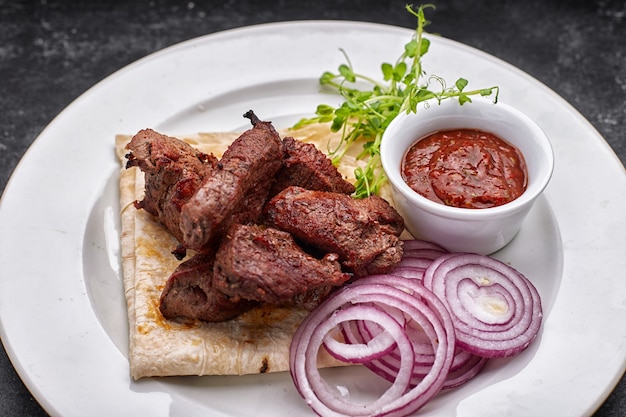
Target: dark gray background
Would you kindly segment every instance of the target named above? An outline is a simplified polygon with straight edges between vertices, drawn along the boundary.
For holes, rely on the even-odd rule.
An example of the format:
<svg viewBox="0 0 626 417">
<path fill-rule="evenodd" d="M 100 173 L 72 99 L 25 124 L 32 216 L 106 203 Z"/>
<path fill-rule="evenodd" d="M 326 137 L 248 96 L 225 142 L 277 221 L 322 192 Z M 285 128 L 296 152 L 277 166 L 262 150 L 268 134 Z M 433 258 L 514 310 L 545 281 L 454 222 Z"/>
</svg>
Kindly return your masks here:
<svg viewBox="0 0 626 417">
<path fill-rule="evenodd" d="M 404 11 L 405 1 L 343 0 L 291 1 L 280 0 L 210 1 L 68 1 L 44 0 L 15 2 L 0 0 L 0 193 L 4 190 L 13 170 L 28 147 L 46 125 L 67 105 L 94 84 L 126 65 L 152 52 L 187 39 L 226 29 L 266 22 L 309 19 L 357 20 L 384 23 L 413 28 L 414 19 Z M 461 0 L 443 1 L 433 0 L 436 10 L 428 14 L 433 23 L 428 30 L 479 48 L 508 62 L 532 75 L 560 94 L 585 116 L 605 138 L 624 164 L 626 159 L 626 2 L 606 0 L 583 1 L 531 0 Z M 0 416 L 42 416 L 46 415 L 21 382 L 3 350 L 0 354 Z M 616 417 L 626 415 L 626 380 L 623 379 L 594 417 Z"/>
</svg>

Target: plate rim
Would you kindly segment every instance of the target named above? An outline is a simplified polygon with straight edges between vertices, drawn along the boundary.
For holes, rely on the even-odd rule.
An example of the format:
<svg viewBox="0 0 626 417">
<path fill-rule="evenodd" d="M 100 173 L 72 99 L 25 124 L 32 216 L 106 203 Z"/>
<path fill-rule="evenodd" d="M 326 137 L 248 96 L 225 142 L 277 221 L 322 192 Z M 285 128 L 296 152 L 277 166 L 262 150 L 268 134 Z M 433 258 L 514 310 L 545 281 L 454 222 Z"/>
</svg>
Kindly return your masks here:
<svg viewBox="0 0 626 417">
<path fill-rule="evenodd" d="M 222 37 L 245 35 L 256 31 L 275 30 L 284 27 L 290 28 L 296 25 L 316 26 L 327 25 L 338 27 L 348 25 L 356 28 L 367 27 L 375 27 L 385 31 L 389 30 L 406 33 L 410 33 L 411 29 L 379 23 L 348 21 L 309 20 L 311 21 L 289 21 L 261 24 L 230 29 L 190 39 L 163 49 L 146 56 L 124 67 L 97 83 L 72 102 L 53 119 L 42 131 L 29 147 L 11 175 L 0 200 L 0 225 L 3 220 L 3 215 L 6 210 L 5 206 L 15 193 L 13 184 L 20 177 L 24 176 L 25 167 L 31 160 L 36 158 L 35 154 L 42 145 L 46 138 L 50 136 L 60 120 L 71 115 L 72 110 L 86 100 L 98 89 L 104 88 L 114 79 L 120 77 L 145 63 L 160 59 L 170 54 L 175 54 L 186 48 L 192 48 L 201 43 L 213 41 Z M 503 65 L 534 82 L 567 107 L 567 111 L 575 116 L 579 121 L 587 125 L 588 133 L 592 133 L 595 137 L 597 146 L 603 145 L 606 154 L 612 154 L 616 162 L 621 163 L 608 144 L 594 127 L 569 103 L 542 83 L 521 70 L 498 58 L 467 45 L 445 38 L 441 38 L 446 42 L 457 47 L 473 50 Z M 30 379 L 30 374 L 22 365 L 19 360 L 19 354 L 11 350 L 10 338 L 5 332 L 6 317 L 0 317 L 0 333 L 3 343 L 11 361 L 18 373 L 32 393 L 32 386 L 36 386 Z M 589 410 L 593 411 L 608 396 L 626 368 L 626 358 L 622 358 L 621 371 L 613 376 L 610 387 L 606 388 L 595 404 L 591 404 Z M 46 404 L 45 393 L 39 393 L 35 396 L 40 403 Z M 0 255 L 0 268 L 4 269 L 6 260 Z M 48 404 L 51 410 L 56 409 L 52 404 Z"/>
</svg>

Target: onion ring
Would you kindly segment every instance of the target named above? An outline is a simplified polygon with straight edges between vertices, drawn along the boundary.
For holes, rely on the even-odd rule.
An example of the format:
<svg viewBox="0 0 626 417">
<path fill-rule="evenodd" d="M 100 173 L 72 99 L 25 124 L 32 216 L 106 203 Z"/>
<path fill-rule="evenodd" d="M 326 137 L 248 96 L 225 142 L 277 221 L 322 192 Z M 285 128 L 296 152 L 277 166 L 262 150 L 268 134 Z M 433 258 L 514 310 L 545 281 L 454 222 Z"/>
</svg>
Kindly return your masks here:
<svg viewBox="0 0 626 417">
<path fill-rule="evenodd" d="M 527 348 L 537 336 L 542 322 L 542 309 L 539 294 L 531 282 L 514 268 L 487 256 L 464 253 L 450 253 L 434 243 L 418 240 L 403 241 L 404 255 L 397 267 L 388 274 L 363 277 L 336 291 L 305 319 L 295 333 L 290 349 L 290 372 L 299 393 L 317 414 L 327 416 L 403 416 L 414 413 L 441 390 L 457 387 L 471 379 L 482 369 L 489 358 L 512 356 Z M 390 387 L 377 399 L 367 404 L 357 404 L 350 401 L 322 378 L 317 367 L 318 352 L 323 347 L 332 356 L 347 363 L 361 364 L 390 383 Z"/>
<path fill-rule="evenodd" d="M 459 386 L 471 379 L 484 367 L 487 359 L 468 352 L 457 347 L 454 353 L 454 358 L 442 389 L 447 389 Z M 413 370 L 413 375 L 410 386 L 416 386 L 428 372 L 433 363 L 435 355 L 426 335 L 423 331 L 413 331 L 411 337 L 414 347 L 416 360 Z M 386 357 L 364 364 L 380 376 L 392 382 L 400 366 L 397 353 L 392 351 Z M 408 286 L 423 293 L 415 282 L 408 282 L 404 280 L 398 280 L 394 277 L 388 276 L 384 278 L 378 278 L 360 279 L 359 283 L 377 282 L 382 280 L 386 283 L 394 285 L 401 289 Z M 438 301 L 430 300 L 435 304 Z M 443 307 L 438 305 L 437 309 Z M 409 326 L 407 332 L 411 331 Z"/>
<path fill-rule="evenodd" d="M 506 357 L 514 355 L 527 348 L 538 334 L 542 320 L 542 309 L 540 297 L 536 289 L 530 281 L 515 269 L 493 258 L 475 254 L 455 253 L 443 255 L 431 263 L 423 277 L 423 284 L 444 301 L 454 320 L 458 346 L 474 354 L 485 357 Z"/>
<path fill-rule="evenodd" d="M 454 359 L 455 343 L 454 327 L 448 311 L 438 298 L 415 280 L 390 276 L 373 276 L 363 278 L 342 288 L 330 296 L 313 312 L 307 316 L 294 335 L 290 351 L 290 371 L 298 392 L 315 412 L 321 415 L 338 416 L 403 416 L 416 411 L 441 390 Z M 318 351 L 324 343 L 335 355 L 347 358 L 352 362 L 368 364 L 389 356 L 388 348 L 393 347 L 399 365 L 391 386 L 383 395 L 373 402 L 365 405 L 350 402 L 324 381 L 317 368 Z M 417 384 L 412 384 L 415 359 L 414 345 L 410 339 L 411 332 L 406 330 L 409 323 L 413 323 L 428 334 L 434 358 L 431 368 Z M 372 332 L 370 339 L 358 341 L 359 346 L 353 349 L 343 345 L 341 341 L 331 341 L 328 335 L 346 323 L 354 323 L 356 319 L 370 324 L 353 333 L 362 337 L 364 331 Z M 394 342 L 390 344 L 388 336 L 393 338 Z"/>
</svg>

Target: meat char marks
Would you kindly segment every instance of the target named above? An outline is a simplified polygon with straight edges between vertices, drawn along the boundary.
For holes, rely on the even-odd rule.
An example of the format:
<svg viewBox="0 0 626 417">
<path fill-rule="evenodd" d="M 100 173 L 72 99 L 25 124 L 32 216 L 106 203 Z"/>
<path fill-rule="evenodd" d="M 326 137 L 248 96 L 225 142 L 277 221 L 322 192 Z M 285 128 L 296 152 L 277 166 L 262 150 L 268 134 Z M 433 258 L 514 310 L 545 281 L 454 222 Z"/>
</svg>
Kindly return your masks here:
<svg viewBox="0 0 626 417">
<path fill-rule="evenodd" d="M 212 175 L 207 178 L 181 211 L 180 226 L 183 233 L 183 242 L 186 247 L 198 250 L 204 250 L 210 245 L 216 244 L 231 224 L 255 222 L 260 215 L 275 175 L 282 166 L 282 150 L 280 137 L 270 122 L 261 121 L 250 111 L 243 115 L 251 120 L 253 128 L 245 132 L 229 146 Z"/>
<path fill-rule="evenodd" d="M 197 151 L 182 141 L 147 130 L 139 132 L 130 142 L 127 167 L 138 166 L 146 175 L 146 190 L 144 200 L 135 204 L 159 219 L 181 244 L 175 254 L 181 259 L 189 248 L 196 253 L 179 266 L 168 279 L 160 298 L 160 310 L 163 316 L 170 319 L 181 317 L 211 322 L 229 320 L 259 304 L 292 305 L 312 309 L 338 286 L 354 277 L 390 271 L 399 261 L 403 250 L 398 237 L 404 228 L 402 218 L 385 200 L 375 197 L 359 200 L 350 197 L 355 187 L 345 180 L 326 156 L 313 145 L 288 137 L 281 140 L 271 123 L 260 120 L 250 111 L 245 114 L 253 126 L 230 145 L 220 160 Z"/>
<path fill-rule="evenodd" d="M 174 318 L 181 317 L 200 320 L 208 322 L 220 322 L 234 318 L 256 306 L 258 302 L 241 299 L 235 300 L 216 289 L 213 284 L 213 277 L 214 253 L 200 253 L 180 264 L 168 279 L 166 284 L 161 294 L 159 308 L 163 316 L 167 318 Z"/>
<path fill-rule="evenodd" d="M 179 226 L 180 215 L 181 209 L 195 193 L 200 186 L 204 178 L 210 175 L 217 166 L 218 160 L 215 156 L 202 153 L 181 140 L 161 134 L 150 129 L 138 131 L 126 147 L 131 152 L 127 154 L 127 168 L 138 166 L 145 173 L 145 195 L 142 201 L 134 202 L 137 209 L 142 208 L 155 217 L 164 225 L 173 236 L 182 242 L 183 234 Z"/>
<path fill-rule="evenodd" d="M 272 228 L 256 225 L 233 225 L 225 237 L 217 253 L 213 272 L 214 286 L 220 291 L 236 300 L 240 298 L 278 305 L 287 305 L 291 304 L 316 306 L 333 288 L 342 284 L 351 278 L 351 275 L 342 271 L 336 254 L 332 253 L 327 254 L 321 259 L 314 258 L 297 245 L 289 233 Z"/>
<path fill-rule="evenodd" d="M 372 196 L 362 199 L 356 199 L 343 194 L 308 190 L 295 186 L 287 188 L 270 200 L 265 209 L 265 221 L 270 225 L 290 233 L 298 240 L 327 252 L 337 253 L 343 266 L 356 276 L 389 272 L 399 262 L 402 255 L 402 243 L 399 238 L 404 228 L 403 220 L 396 210 L 380 197 Z"/>
<path fill-rule="evenodd" d="M 161 134 L 150 129 L 139 131 L 127 146 L 129 150 L 127 168 L 138 166 L 145 173 L 145 195 L 142 201 L 134 203 L 137 208 L 142 208 L 155 217 L 182 243 L 177 253 L 182 258 L 187 248 L 203 251 L 209 249 L 210 244 L 219 242 L 224 232 L 234 223 L 258 222 L 263 206 L 269 195 L 273 195 L 290 185 L 296 185 L 315 190 L 339 192 L 349 194 L 354 191 L 354 186 L 343 178 L 327 157 L 313 145 L 298 141 L 289 136 L 282 140 L 269 122 L 260 121 L 251 110 L 243 116 L 250 118 L 253 128 L 245 132 L 233 142 L 219 161 L 215 156 L 202 153 L 179 139 Z"/>
<path fill-rule="evenodd" d="M 274 195 L 291 185 L 296 185 L 311 190 L 335 192 L 346 194 L 352 194 L 355 190 L 354 185 L 343 178 L 340 173 L 328 158 L 313 144 L 301 142 L 291 137 L 284 137 L 282 145 L 284 156 L 281 170 L 276 174 L 276 181 L 272 188 L 270 195 Z"/>
</svg>

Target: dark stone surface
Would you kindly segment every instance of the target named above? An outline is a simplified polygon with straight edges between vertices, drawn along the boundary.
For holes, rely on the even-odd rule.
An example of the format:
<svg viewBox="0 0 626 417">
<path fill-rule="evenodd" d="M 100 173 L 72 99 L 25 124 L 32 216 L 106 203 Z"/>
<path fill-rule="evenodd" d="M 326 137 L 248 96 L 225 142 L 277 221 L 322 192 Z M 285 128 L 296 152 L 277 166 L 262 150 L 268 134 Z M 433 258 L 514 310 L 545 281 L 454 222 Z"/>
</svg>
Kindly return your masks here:
<svg viewBox="0 0 626 417">
<path fill-rule="evenodd" d="M 414 20 L 404 10 L 405 1 L 345 0 L 292 1 L 276 0 L 271 3 L 264 0 L 194 1 L 155 0 L 151 1 L 78 1 L 68 2 L 49 0 L 11 2 L 0 0 L 0 192 L 4 189 L 13 170 L 28 147 L 47 124 L 69 103 L 94 84 L 124 66 L 152 52 L 187 39 L 226 29 L 266 22 L 309 19 L 334 19 L 369 21 L 412 27 Z M 428 30 L 484 50 L 524 70 L 557 92 L 582 113 L 600 132 L 625 164 L 626 157 L 626 2 L 610 0 L 525 0 L 459 0 L 435 1 L 436 10 L 429 15 L 433 23 Z M 3 350 L 0 356 L 0 416 L 41 416 L 46 415 L 21 382 Z M 624 378 L 593 417 L 616 417 L 626 415 L 626 382 Z"/>
</svg>

